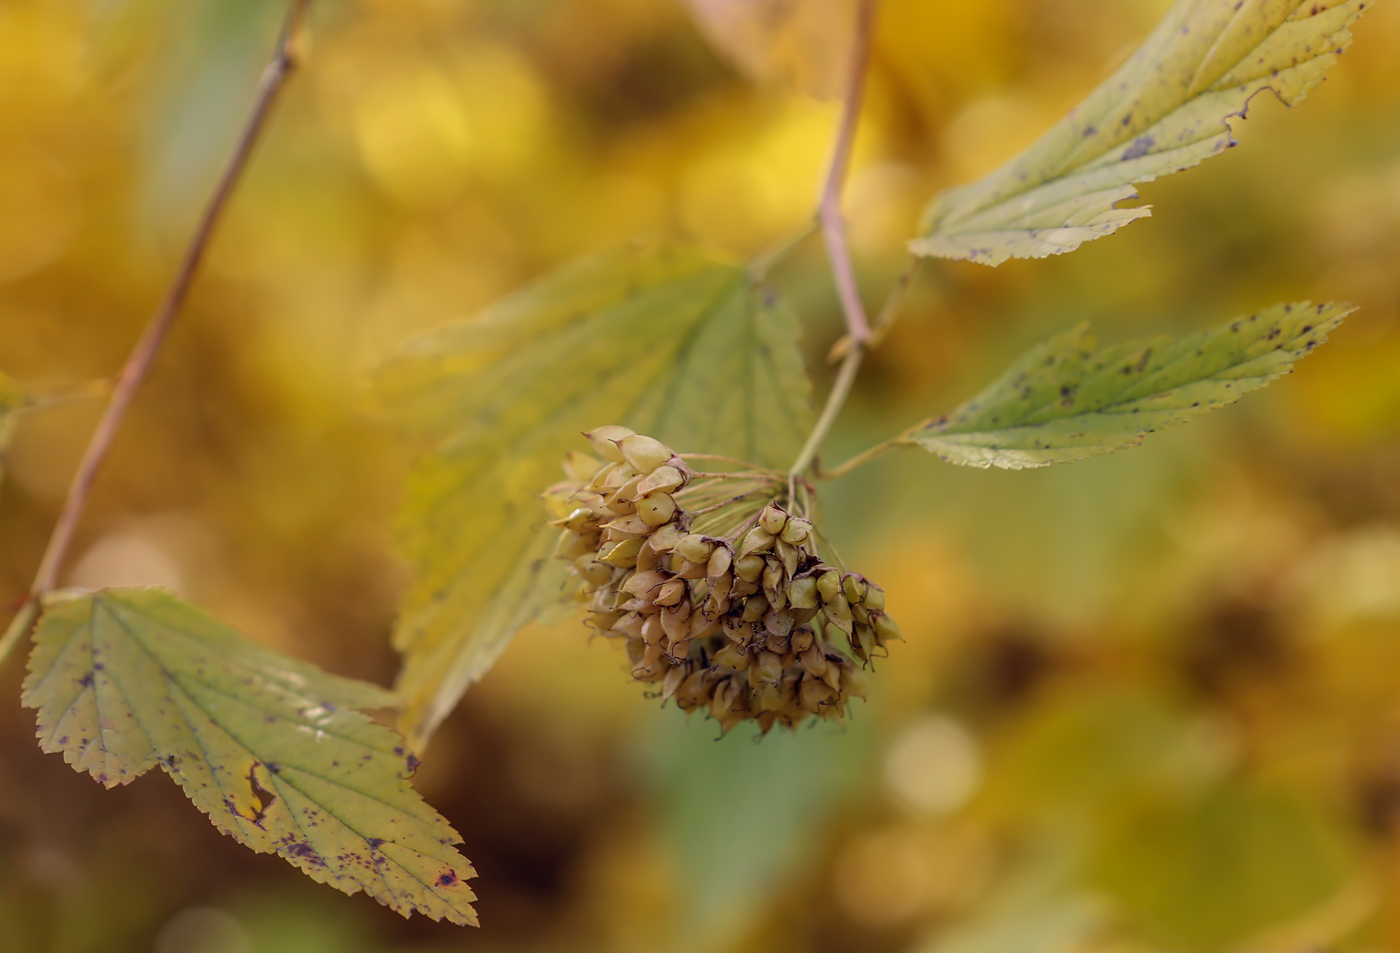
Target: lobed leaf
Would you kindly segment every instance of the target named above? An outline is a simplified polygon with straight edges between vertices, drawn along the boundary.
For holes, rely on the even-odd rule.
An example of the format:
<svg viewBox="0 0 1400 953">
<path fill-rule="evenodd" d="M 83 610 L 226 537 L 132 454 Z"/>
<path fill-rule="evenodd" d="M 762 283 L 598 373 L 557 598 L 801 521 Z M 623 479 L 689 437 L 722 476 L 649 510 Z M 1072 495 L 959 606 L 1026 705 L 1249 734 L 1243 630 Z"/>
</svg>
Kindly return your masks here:
<svg viewBox="0 0 1400 953">
<path fill-rule="evenodd" d="M 1095 350 L 1095 338 L 1086 323 L 1030 350 L 989 387 L 949 415 L 922 423 L 896 441 L 921 446 L 949 462 L 968 466 L 1018 469 L 1074 461 L 1140 444 L 1145 434 L 1186 421 L 1225 405 L 1287 373 L 1354 309 L 1351 305 L 1298 303 L 1277 306 L 1217 328 L 1174 341 L 1164 336 Z"/>
<path fill-rule="evenodd" d="M 1151 213 L 1149 207 L 1120 208 L 1118 203 L 1138 197 L 1135 185 L 1194 166 L 1236 144 L 1228 120 L 1245 116 L 1251 99 L 1267 88 L 1291 107 L 1313 89 L 1351 41 L 1350 25 L 1376 0 L 1179 0 L 1140 49 L 1114 74 L 1028 150 L 979 182 L 945 192 L 926 208 L 921 237 L 910 243 L 915 253 L 998 265 L 1012 257 L 1037 258 L 1067 252 Z"/>
<path fill-rule="evenodd" d="M 22 703 L 38 710 L 38 735 L 43 751 L 62 752 L 67 762 L 109 787 L 127 783 L 158 763 L 220 830 L 256 851 L 276 853 L 314 879 L 353 895 L 360 890 L 406 917 L 414 911 L 455 923 L 476 925 L 471 864 L 452 847 L 462 839 L 408 784 L 418 762 L 395 733 L 354 710 L 393 706 L 398 699 L 376 686 L 334 676 L 256 645 L 232 629 L 162 590 L 130 588 L 50 594 L 36 629 Z"/>
<path fill-rule="evenodd" d="M 577 445 L 578 433 L 604 423 L 622 423 L 684 449 L 694 448 L 784 467 L 796 456 L 811 424 L 808 383 L 799 349 L 797 320 L 779 300 L 739 268 L 716 263 L 692 251 L 666 246 L 621 248 L 565 268 L 468 321 L 412 342 L 377 378 L 378 399 L 405 426 L 445 438 L 413 471 L 400 519 L 400 543 L 415 565 L 415 579 L 401 609 L 394 642 L 405 658 L 397 688 L 406 701 L 402 724 L 416 744 L 422 744 L 471 683 L 487 672 L 516 630 L 561 591 L 565 566 L 553 559 L 538 493 L 559 478 L 559 460 Z"/>
</svg>

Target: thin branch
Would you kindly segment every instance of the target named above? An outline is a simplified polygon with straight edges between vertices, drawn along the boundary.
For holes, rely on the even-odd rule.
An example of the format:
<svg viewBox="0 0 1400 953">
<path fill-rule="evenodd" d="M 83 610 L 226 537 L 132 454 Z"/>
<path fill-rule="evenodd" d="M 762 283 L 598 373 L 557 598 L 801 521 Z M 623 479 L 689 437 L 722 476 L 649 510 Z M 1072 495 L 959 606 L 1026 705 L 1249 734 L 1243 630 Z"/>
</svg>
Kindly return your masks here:
<svg viewBox="0 0 1400 953">
<path fill-rule="evenodd" d="M 823 410 L 806 443 L 789 472 L 790 483 L 795 483 L 797 477 L 813 463 L 825 439 L 848 398 L 859 370 L 864 353 L 864 347 L 856 346 L 848 352 L 834 382 Z"/>
<path fill-rule="evenodd" d="M 847 241 L 845 223 L 841 213 L 841 199 L 863 100 L 878 0 L 859 0 L 848 84 L 830 164 L 821 195 L 818 216 L 851 343 L 823 410 L 805 446 L 789 471 L 790 493 L 797 477 L 812 464 L 849 395 L 870 337 L 870 326 L 861 300 Z"/>
<path fill-rule="evenodd" d="M 861 301 L 848 246 L 845 223 L 841 213 L 841 200 L 862 105 L 878 0 L 860 0 L 848 83 L 830 165 L 821 195 L 818 213 L 838 292 L 850 334 L 856 345 L 863 345 L 870 337 L 869 324 Z"/>
<path fill-rule="evenodd" d="M 829 480 L 837 479 L 866 464 L 894 450 L 907 445 L 897 438 L 877 445 L 853 457 L 841 464 L 830 469 L 823 470 L 818 474 L 822 479 Z"/>
<path fill-rule="evenodd" d="M 188 294 L 217 224 L 263 130 L 277 96 L 298 61 L 298 42 L 311 0 L 294 0 L 271 58 L 262 75 L 254 104 L 238 141 L 205 208 L 169 288 L 115 382 L 110 399 L 79 464 L 28 596 L 32 602 L 53 589 L 65 560 L 96 475 L 104 461 L 136 393 L 146 377 Z M 6 651 L 19 639 L 12 628 L 0 645 Z"/>
</svg>

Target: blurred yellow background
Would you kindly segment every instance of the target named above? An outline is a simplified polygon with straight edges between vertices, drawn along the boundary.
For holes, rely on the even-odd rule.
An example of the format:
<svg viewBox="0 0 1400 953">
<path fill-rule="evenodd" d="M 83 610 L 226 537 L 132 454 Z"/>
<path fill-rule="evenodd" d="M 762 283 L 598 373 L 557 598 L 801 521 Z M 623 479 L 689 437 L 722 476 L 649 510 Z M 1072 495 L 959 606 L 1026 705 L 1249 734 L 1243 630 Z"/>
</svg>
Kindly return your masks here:
<svg viewBox="0 0 1400 953">
<path fill-rule="evenodd" d="M 1355 44 L 1307 102 L 1291 112 L 1262 96 L 1236 130 L 1243 147 L 1142 191 L 1155 216 L 1057 260 L 926 266 L 900 325 L 871 360 L 833 439 L 834 460 L 960 402 L 1026 346 L 1087 317 L 1108 341 L 1209 325 L 1281 300 L 1349 299 L 1363 308 L 1289 379 L 1197 424 L 1150 437 L 1142 448 L 1072 466 L 1014 473 L 957 470 L 915 453 L 884 459 L 823 491 L 826 523 L 849 561 L 883 584 L 905 632 L 851 723 L 752 741 L 647 701 L 616 651 L 574 625 L 526 631 L 438 734 L 418 786 L 461 832 L 479 873 L 479 932 L 399 918 L 220 837 L 163 776 L 108 793 L 36 749 L 14 659 L 0 678 L 0 949 L 9 953 L 400 953 L 435 951 L 750 951 L 768 953 L 1287 953 L 1400 951 L 1400 56 L 1400 4 L 1384 3 L 1357 24 Z M 100 480 L 67 583 L 168 585 L 265 644 L 386 685 L 396 669 L 386 640 L 405 577 L 388 532 L 414 447 L 364 414 L 364 373 L 412 332 L 461 317 L 568 259 L 635 236 L 683 236 L 740 259 L 780 239 L 810 216 L 835 124 L 835 105 L 737 76 L 674 2 L 648 0 L 329 0 L 317 8 L 312 42 L 218 237 L 198 285 Z M 283 10 L 270 0 L 7 0 L 0 4 L 0 370 L 40 388 L 61 389 L 115 372 L 154 306 L 247 107 Z M 885 0 L 847 205 L 866 298 L 876 304 L 898 272 L 921 205 L 938 190 L 985 173 L 1034 139 L 1128 53 L 1169 5 L 1161 0 Z M 98 407 L 75 402 L 23 420 L 0 491 L 0 601 L 24 592 Z M 817 242 L 808 243 L 772 277 L 801 309 L 818 386 L 841 320 Z"/>
</svg>

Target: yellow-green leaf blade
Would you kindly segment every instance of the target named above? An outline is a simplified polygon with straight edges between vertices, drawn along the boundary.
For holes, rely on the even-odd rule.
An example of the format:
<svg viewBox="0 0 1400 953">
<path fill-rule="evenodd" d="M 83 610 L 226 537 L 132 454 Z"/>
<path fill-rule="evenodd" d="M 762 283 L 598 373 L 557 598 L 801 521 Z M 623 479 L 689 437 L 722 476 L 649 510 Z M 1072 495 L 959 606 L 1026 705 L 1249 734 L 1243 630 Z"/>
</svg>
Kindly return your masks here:
<svg viewBox="0 0 1400 953">
<path fill-rule="evenodd" d="M 485 674 L 515 632 L 560 592 L 564 567 L 550 557 L 550 541 L 538 532 L 546 516 L 537 496 L 560 477 L 559 462 L 586 428 L 617 422 L 656 436 L 681 450 L 702 450 L 784 467 L 796 456 L 811 424 L 810 390 L 798 345 L 798 322 L 781 301 L 751 280 L 747 272 L 679 247 L 651 246 L 618 249 L 569 266 L 469 320 L 412 342 L 379 374 L 378 400 L 405 426 L 445 438 L 413 471 L 399 522 L 400 544 L 415 564 L 415 579 L 402 607 L 394 642 L 405 657 L 397 687 L 405 699 L 404 728 L 420 744 L 455 704 L 468 685 Z"/>
<path fill-rule="evenodd" d="M 1117 203 L 1138 197 L 1134 185 L 1190 168 L 1234 145 L 1228 120 L 1245 114 L 1252 97 L 1269 88 L 1290 106 L 1302 100 L 1353 39 L 1349 27 L 1376 0 L 1179 0 L 1142 47 L 1113 75 L 1023 154 L 978 182 L 945 192 L 926 209 L 921 237 L 910 243 L 915 253 L 997 265 L 1012 257 L 1035 258 L 1067 252 L 1151 213 L 1147 207 L 1119 208 Z"/>
<path fill-rule="evenodd" d="M 990 386 L 951 414 L 919 425 L 900 438 L 959 465 L 1018 469 L 1079 460 L 1137 445 L 1146 434 L 1217 409 L 1291 371 L 1293 365 L 1326 337 L 1354 309 L 1351 305 L 1300 303 L 1275 306 L 1232 323 L 1174 341 L 1164 337 L 1096 349 L 1092 333 L 1085 324 L 1032 349 Z"/>
<path fill-rule="evenodd" d="M 361 890 L 405 916 L 415 912 L 461 924 L 475 924 L 470 863 L 453 848 L 461 838 L 408 784 L 417 763 L 398 736 L 354 709 L 391 706 L 396 697 L 375 686 L 338 677 L 265 649 L 166 592 L 153 589 L 109 589 L 94 593 L 62 592 L 48 597 L 36 628 L 23 704 L 38 709 L 39 744 L 109 787 L 127 782 L 159 763 L 219 830 L 259 852 L 274 852 L 316 880 L 351 894 Z"/>
</svg>

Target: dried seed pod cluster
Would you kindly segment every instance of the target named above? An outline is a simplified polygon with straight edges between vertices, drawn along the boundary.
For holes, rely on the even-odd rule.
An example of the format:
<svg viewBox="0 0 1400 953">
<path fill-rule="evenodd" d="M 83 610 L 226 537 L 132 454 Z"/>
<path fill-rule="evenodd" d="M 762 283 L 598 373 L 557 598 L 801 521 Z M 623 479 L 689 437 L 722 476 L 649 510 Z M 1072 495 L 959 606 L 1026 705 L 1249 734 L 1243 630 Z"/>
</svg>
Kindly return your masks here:
<svg viewBox="0 0 1400 953">
<path fill-rule="evenodd" d="M 816 555 L 811 521 L 789 513 L 770 499 L 757 513 L 739 507 L 738 525 L 728 537 L 691 532 L 693 516 L 683 504 L 704 482 L 664 443 L 611 425 L 585 435 L 601 459 L 571 453 L 564 468 L 572 480 L 550 488 L 544 496 L 562 532 L 555 555 L 570 562 L 580 582 L 576 597 L 587 605 L 590 625 L 606 636 L 625 640 L 636 680 L 660 684 L 660 694 L 686 710 L 705 708 L 726 730 L 746 719 L 755 719 L 765 733 L 777 722 L 791 727 L 811 716 L 841 718 L 849 696 L 865 696 L 867 680 L 862 664 L 899 636 L 898 626 L 884 611 L 884 591 L 857 574 L 840 572 Z M 835 647 L 838 640 L 845 642 L 850 654 Z"/>
</svg>

